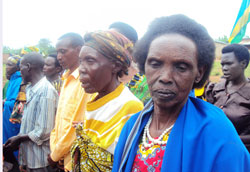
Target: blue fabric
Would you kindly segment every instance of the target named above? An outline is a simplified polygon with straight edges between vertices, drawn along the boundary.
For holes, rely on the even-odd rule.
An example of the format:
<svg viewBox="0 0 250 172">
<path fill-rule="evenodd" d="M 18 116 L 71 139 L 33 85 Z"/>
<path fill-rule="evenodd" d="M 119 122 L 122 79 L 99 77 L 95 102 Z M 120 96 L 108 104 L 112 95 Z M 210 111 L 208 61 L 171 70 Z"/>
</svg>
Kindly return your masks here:
<svg viewBox="0 0 250 172">
<path fill-rule="evenodd" d="M 189 97 L 186 103 L 182 109 L 170 134 L 163 160 L 161 172 L 215 172 L 219 171 L 234 172 L 250 172 L 250 156 L 238 135 L 233 125 L 226 116 L 223 111 L 209 103 L 192 97 Z M 140 137 L 153 109 L 153 104 L 149 109 L 149 110 L 142 114 L 142 119 L 139 125 L 135 126 L 134 125 L 140 117 L 140 112 L 131 117 L 124 127 L 119 138 L 118 144 L 117 144 L 114 156 L 113 172 L 118 172 L 120 167 L 122 172 L 130 172 L 132 168 Z M 139 129 L 135 136 L 130 132 L 134 127 L 138 127 Z M 124 147 L 126 147 L 131 144 L 128 149 L 128 153 L 123 158 Z M 126 142 L 132 135 L 133 137 L 132 143 Z"/>
<path fill-rule="evenodd" d="M 188 96 L 195 97 L 195 93 L 194 89 L 192 89 L 189 94 L 190 95 Z"/>
<path fill-rule="evenodd" d="M 5 143 L 9 138 L 18 134 L 20 129 L 20 124 L 12 124 L 9 120 L 11 114 L 13 110 L 14 104 L 16 100 L 17 96 L 19 92 L 20 87 L 22 80 L 20 71 L 18 71 L 11 75 L 8 86 L 6 96 L 6 100 L 4 104 L 3 115 L 3 143 Z"/>
</svg>

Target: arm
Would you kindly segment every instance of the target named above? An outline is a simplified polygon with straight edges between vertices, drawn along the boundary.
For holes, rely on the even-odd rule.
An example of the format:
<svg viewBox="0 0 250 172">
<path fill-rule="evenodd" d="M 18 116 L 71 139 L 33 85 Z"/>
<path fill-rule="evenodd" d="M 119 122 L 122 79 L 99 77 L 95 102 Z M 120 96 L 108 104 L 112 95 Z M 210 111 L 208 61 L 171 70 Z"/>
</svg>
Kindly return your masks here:
<svg viewBox="0 0 250 172">
<path fill-rule="evenodd" d="M 35 115 L 38 115 L 39 116 L 36 121 L 34 130 L 28 133 L 28 135 L 32 141 L 36 143 L 38 145 L 40 145 L 45 141 L 49 140 L 50 133 L 54 126 L 55 116 L 55 112 L 57 95 L 55 94 L 54 94 L 53 90 L 48 90 L 47 96 L 41 96 L 39 103 L 39 112 Z"/>
<path fill-rule="evenodd" d="M 8 151 L 12 151 L 10 152 L 18 150 L 19 146 L 22 142 L 29 141 L 30 139 L 28 135 L 16 135 L 18 136 L 14 136 L 10 138 L 9 138 L 3 146 L 3 150 L 7 152 Z"/>
<path fill-rule="evenodd" d="M 63 129 L 61 129 L 63 132 L 62 136 L 55 144 L 55 141 L 54 139 L 57 131 L 55 129 L 51 134 L 51 143 L 54 143 L 54 144 L 51 148 L 51 153 L 50 155 L 52 160 L 56 162 L 63 158 L 64 156 L 68 154 L 75 138 L 76 138 L 75 129 L 73 126 L 73 122 L 76 121 L 82 121 L 84 115 L 85 107 L 85 106 L 90 95 L 84 93 L 83 97 L 78 103 L 78 104 L 75 109 L 76 109 L 76 111 L 71 113 L 68 113 L 66 119 L 65 116 L 62 120 L 63 125 Z M 60 118 L 58 115 L 57 118 Z"/>
<path fill-rule="evenodd" d="M 216 83 L 209 83 L 207 87 L 206 88 L 205 93 L 205 97 L 207 101 L 213 104 L 215 103 L 214 92 L 213 91 L 215 84 Z"/>
</svg>

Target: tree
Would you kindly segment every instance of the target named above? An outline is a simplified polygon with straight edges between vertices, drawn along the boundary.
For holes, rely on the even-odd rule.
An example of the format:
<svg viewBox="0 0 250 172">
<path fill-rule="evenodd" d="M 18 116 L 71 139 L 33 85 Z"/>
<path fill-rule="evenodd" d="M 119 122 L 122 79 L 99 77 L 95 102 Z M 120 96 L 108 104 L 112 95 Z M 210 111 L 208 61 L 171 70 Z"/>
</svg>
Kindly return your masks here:
<svg viewBox="0 0 250 172">
<path fill-rule="evenodd" d="M 41 38 L 43 39 L 40 39 L 37 46 L 44 56 L 46 56 L 52 53 L 55 53 L 56 52 L 55 47 L 51 45 L 51 41 L 50 40 L 46 38 Z"/>
<path fill-rule="evenodd" d="M 7 46 L 3 46 L 3 53 L 5 54 L 16 55 L 20 55 L 21 49 L 20 48 L 18 49 L 13 49 Z"/>
<path fill-rule="evenodd" d="M 228 43 L 228 38 L 225 34 L 224 36 L 220 37 L 214 40 L 216 41 L 225 42 L 223 43 Z"/>
</svg>

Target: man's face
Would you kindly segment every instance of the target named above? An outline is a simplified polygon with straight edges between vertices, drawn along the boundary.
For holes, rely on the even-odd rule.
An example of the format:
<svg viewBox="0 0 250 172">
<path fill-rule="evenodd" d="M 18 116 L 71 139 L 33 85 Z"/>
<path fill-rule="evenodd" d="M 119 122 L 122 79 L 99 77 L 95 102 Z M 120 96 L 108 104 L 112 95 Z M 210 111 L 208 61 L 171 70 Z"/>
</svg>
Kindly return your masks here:
<svg viewBox="0 0 250 172">
<path fill-rule="evenodd" d="M 235 56 L 236 55 L 232 52 L 228 53 L 223 53 L 221 58 L 221 62 L 223 74 L 223 77 L 229 81 L 231 81 L 237 79 L 240 75 L 244 74 L 244 70 L 240 64 L 240 63 Z"/>
<path fill-rule="evenodd" d="M 56 45 L 57 54 L 57 58 L 59 62 L 63 69 L 67 69 L 71 70 L 73 68 L 78 65 L 79 51 L 80 51 L 79 47 L 72 47 L 71 40 L 67 38 L 66 38 L 58 41 Z"/>
<path fill-rule="evenodd" d="M 174 109 L 178 106 L 182 106 L 185 103 L 189 93 L 192 88 L 195 81 L 195 78 L 199 75 L 197 55 L 197 51 L 195 43 L 190 39 L 178 34 L 168 34 L 160 36 L 154 40 L 151 43 L 145 65 L 145 73 L 152 98 L 155 104 L 159 107 L 166 109 Z"/>
<path fill-rule="evenodd" d="M 45 60 L 45 64 L 43 68 L 43 71 L 46 77 L 49 77 L 54 76 L 54 75 L 59 73 L 57 68 L 55 64 L 56 63 L 56 59 L 52 57 L 48 56 Z"/>
<path fill-rule="evenodd" d="M 12 74 L 16 72 L 18 69 L 17 65 L 9 60 L 8 60 L 6 64 L 6 78 L 9 80 Z"/>
</svg>

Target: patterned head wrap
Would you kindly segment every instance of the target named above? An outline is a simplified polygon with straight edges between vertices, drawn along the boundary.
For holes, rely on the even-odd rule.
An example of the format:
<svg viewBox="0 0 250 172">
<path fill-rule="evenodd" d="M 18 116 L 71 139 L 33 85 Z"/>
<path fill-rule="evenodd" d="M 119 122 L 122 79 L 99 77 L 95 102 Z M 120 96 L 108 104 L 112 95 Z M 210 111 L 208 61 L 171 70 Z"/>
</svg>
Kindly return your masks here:
<svg viewBox="0 0 250 172">
<path fill-rule="evenodd" d="M 21 54 L 23 55 L 27 54 L 31 52 L 39 52 L 39 49 L 37 47 L 33 46 L 28 46 L 30 47 L 26 47 L 21 50 Z"/>
<path fill-rule="evenodd" d="M 84 42 L 85 40 L 84 46 L 88 46 L 94 49 L 110 60 L 113 61 L 119 61 L 122 65 L 122 71 L 126 74 L 128 74 L 128 68 L 132 59 L 132 54 L 131 56 L 133 45 L 133 43 L 126 38 L 126 37 L 119 33 L 113 30 L 108 30 L 110 31 L 100 31 L 88 33 L 84 36 Z"/>
<path fill-rule="evenodd" d="M 19 65 L 21 58 L 19 55 L 13 55 L 15 56 L 10 56 L 8 59 L 8 61 L 10 61 L 18 66 L 19 66 Z"/>
</svg>

